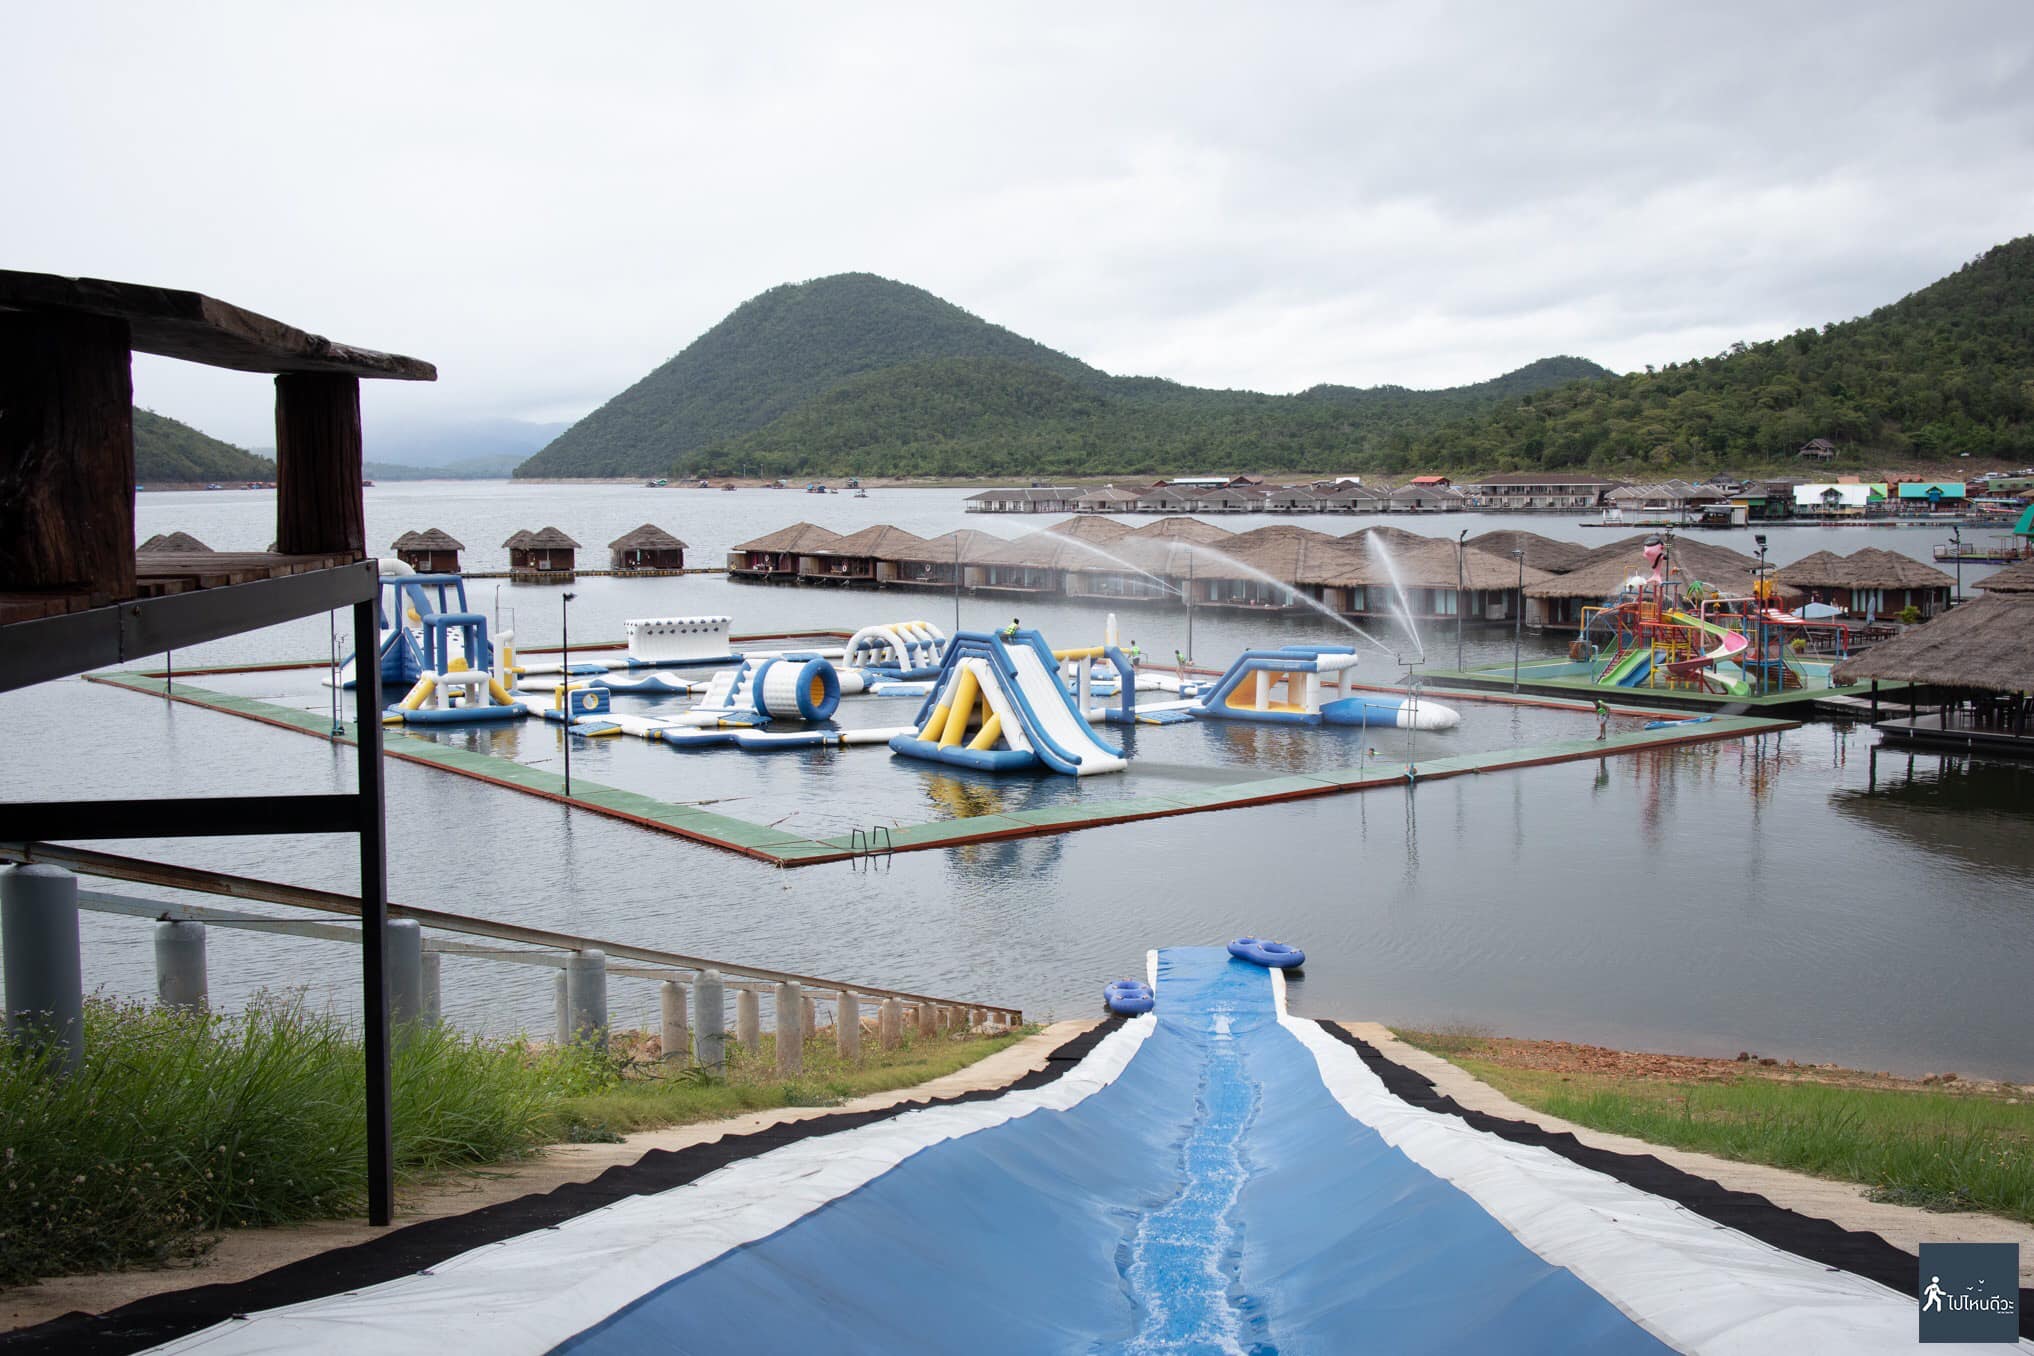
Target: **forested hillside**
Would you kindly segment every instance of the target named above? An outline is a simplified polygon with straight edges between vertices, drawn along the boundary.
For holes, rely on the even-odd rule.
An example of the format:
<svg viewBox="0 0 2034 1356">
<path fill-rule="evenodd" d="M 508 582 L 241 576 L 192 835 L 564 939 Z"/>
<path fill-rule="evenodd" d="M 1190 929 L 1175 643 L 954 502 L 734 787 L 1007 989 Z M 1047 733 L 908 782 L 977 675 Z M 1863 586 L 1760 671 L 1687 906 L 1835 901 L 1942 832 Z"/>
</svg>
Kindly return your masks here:
<svg viewBox="0 0 2034 1356">
<path fill-rule="evenodd" d="M 182 422 L 136 407 L 133 412 L 136 483 L 201 483 L 236 481 L 274 481 L 276 473 L 275 463 L 205 434 Z"/>
<path fill-rule="evenodd" d="M 802 403 L 861 373 L 927 359 L 983 358 L 1015 361 L 1077 381 L 1103 382 L 1104 375 L 1070 357 L 973 316 L 923 290 L 867 274 L 846 274 L 772 289 L 746 302 L 674 357 L 567 430 L 517 470 L 518 476 L 602 476 L 664 474 L 683 457 L 708 444 L 757 429 Z"/>
<path fill-rule="evenodd" d="M 1154 474 L 1235 465 L 1266 472 L 1395 467 L 1396 452 L 1414 433 L 1481 411 L 1518 390 L 1539 390 L 1605 371 L 1586 360 L 1557 357 L 1482 384 L 1438 391 L 1320 386 L 1295 396 L 1198 389 L 1150 378 L 1109 379 L 1097 388 L 1014 362 L 949 360 L 902 365 L 852 379 L 754 432 L 681 456 L 675 474 L 789 477 L 850 473 L 888 476 Z"/>
<path fill-rule="evenodd" d="M 1569 466 L 1637 473 L 1755 467 L 1786 462 L 1808 440 L 1823 436 L 1844 447 L 1846 458 L 1860 465 L 1892 465 L 1907 458 L 1937 461 L 1964 453 L 2026 460 L 2034 447 L 2034 237 L 2024 237 L 1994 248 L 1951 276 L 1864 317 L 1648 371 L 1527 395 L 1486 415 L 1425 432 L 1412 441 L 1411 456 L 1421 464 L 1513 470 Z"/>
</svg>

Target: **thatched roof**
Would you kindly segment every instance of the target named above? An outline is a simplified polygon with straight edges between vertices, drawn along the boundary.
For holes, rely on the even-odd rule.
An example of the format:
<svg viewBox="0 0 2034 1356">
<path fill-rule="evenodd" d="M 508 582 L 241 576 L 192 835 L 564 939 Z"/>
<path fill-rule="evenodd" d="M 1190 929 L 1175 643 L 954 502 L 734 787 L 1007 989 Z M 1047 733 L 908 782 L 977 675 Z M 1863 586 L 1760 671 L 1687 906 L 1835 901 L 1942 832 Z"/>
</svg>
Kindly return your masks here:
<svg viewBox="0 0 2034 1356">
<path fill-rule="evenodd" d="M 646 523 L 607 544 L 610 550 L 660 550 L 685 549 L 688 544 L 652 524 Z"/>
<path fill-rule="evenodd" d="M 822 546 L 809 547 L 810 554 L 879 559 L 894 559 L 899 550 L 924 544 L 924 539 L 892 525 L 876 524 Z"/>
<path fill-rule="evenodd" d="M 828 529 L 803 521 L 741 544 L 731 549 L 740 552 L 764 552 L 777 553 L 810 551 L 830 546 L 842 539 L 838 534 Z"/>
<path fill-rule="evenodd" d="M 1867 547 L 1843 557 L 1824 549 L 1778 569 L 1776 577 L 1783 584 L 1800 590 L 1838 588 L 1925 590 L 1952 588 L 1954 582 L 1951 576 L 1911 557 L 1884 549 Z"/>
<path fill-rule="evenodd" d="M 1597 601 L 1617 595 L 1630 578 L 1650 574 L 1641 548 L 1657 534 L 1639 533 L 1590 551 L 1573 563 L 1568 571 L 1526 589 L 1527 596 L 1546 599 L 1579 598 Z M 1709 543 L 1678 536 L 1670 544 L 1670 562 L 1678 579 L 1708 583 L 1727 597 L 1746 597 L 1751 594 L 1757 561 L 1742 553 Z M 1776 589 L 1781 599 L 1805 597 L 1804 591 L 1779 581 Z"/>
<path fill-rule="evenodd" d="M 1007 544 L 1004 539 L 972 528 L 962 528 L 933 538 L 897 546 L 884 558 L 901 563 L 926 563 L 953 564 L 957 558 L 963 563 L 976 562 L 986 552 Z"/>
<path fill-rule="evenodd" d="M 1134 530 L 1130 525 L 1105 516 L 1087 515 L 1065 519 L 1037 530 L 1047 534 L 1105 545 L 1128 535 Z"/>
<path fill-rule="evenodd" d="M 1083 493 L 1077 502 L 1096 505 L 1121 504 L 1127 505 L 1136 503 L 1140 497 L 1137 493 L 1112 486 L 1106 486 Z"/>
<path fill-rule="evenodd" d="M 579 549 L 579 544 L 555 526 L 547 526 L 534 532 L 527 530 L 518 531 L 502 544 L 509 549 Z"/>
<path fill-rule="evenodd" d="M 1529 531 L 1511 529 L 1486 532 L 1468 539 L 1468 546 L 1504 558 L 1510 558 L 1514 550 L 1523 549 L 1525 562 L 1529 570 L 1535 569 L 1552 574 L 1564 573 L 1589 552 L 1589 548 L 1579 543 L 1549 538 Z"/>
<path fill-rule="evenodd" d="M 137 553 L 165 553 L 210 552 L 211 548 L 189 534 L 179 531 L 152 536 L 137 548 Z"/>
<path fill-rule="evenodd" d="M 1910 629 L 1836 665 L 1832 677 L 1839 685 L 1878 680 L 1922 683 L 1941 687 L 2011 693 L 2034 692 L 2034 595 L 2005 591 L 1954 608 L 1926 624 Z"/>
<path fill-rule="evenodd" d="M 1355 561 L 1349 569 L 1323 576 L 1307 576 L 1302 581 L 1341 586 L 1385 587 L 1397 583 L 1409 588 L 1508 590 L 1518 588 L 1521 574 L 1519 562 L 1469 545 L 1458 546 L 1456 541 L 1384 529 L 1376 533 L 1356 534 L 1338 544 Z M 1522 572 L 1527 588 L 1555 577 L 1528 564 Z M 1382 558 L 1387 552 L 1397 577 Z M 1384 551 L 1376 549 L 1381 538 Z"/>
<path fill-rule="evenodd" d="M 2026 560 L 2010 565 L 1979 581 L 1978 586 L 1988 594 L 2009 594 L 2034 593 L 2034 560 Z"/>
<path fill-rule="evenodd" d="M 1130 536 L 1138 538 L 1158 538 L 1179 539 L 1206 544 L 1224 541 L 1234 535 L 1230 530 L 1191 517 L 1167 517 L 1134 529 Z"/>
<path fill-rule="evenodd" d="M 1206 547 L 1195 556 L 1194 572 L 1197 576 L 1220 578 L 1255 578 L 1254 569 L 1286 583 L 1314 580 L 1350 570 L 1360 563 L 1360 554 L 1332 535 L 1293 525 L 1275 525 L 1236 535 L 1216 548 Z M 1229 559 L 1251 568 L 1243 569 L 1229 563 Z"/>
<path fill-rule="evenodd" d="M 435 527 L 421 531 L 413 530 L 401 535 L 392 542 L 391 548 L 398 551 L 460 551 L 465 549 L 464 545 L 441 529 Z"/>
</svg>

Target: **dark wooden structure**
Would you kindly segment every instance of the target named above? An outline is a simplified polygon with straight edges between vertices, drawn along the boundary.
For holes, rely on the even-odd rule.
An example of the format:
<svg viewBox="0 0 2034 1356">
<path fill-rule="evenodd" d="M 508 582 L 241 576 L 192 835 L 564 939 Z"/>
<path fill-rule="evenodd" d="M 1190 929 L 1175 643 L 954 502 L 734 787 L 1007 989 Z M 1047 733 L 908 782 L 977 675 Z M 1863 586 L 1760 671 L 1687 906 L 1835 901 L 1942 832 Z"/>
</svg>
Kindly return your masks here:
<svg viewBox="0 0 2034 1356">
<path fill-rule="evenodd" d="M 502 544 L 510 553 L 510 579 L 526 582 L 566 582 L 574 578 L 576 571 L 576 552 L 580 545 L 557 527 L 547 526 L 536 531 L 519 530 Z"/>
<path fill-rule="evenodd" d="M 411 530 L 398 537 L 391 546 L 399 559 L 421 573 L 461 573 L 460 554 L 465 546 L 440 528 L 433 527 L 422 531 Z"/>
<path fill-rule="evenodd" d="M 684 554 L 686 543 L 653 524 L 646 523 L 609 543 L 611 570 L 618 574 L 649 574 L 680 571 L 684 568 Z"/>
<path fill-rule="evenodd" d="M 378 568 L 365 554 L 359 395 L 360 379 L 435 380 L 435 368 L 416 359 L 349 347 L 201 294 L 113 281 L 0 270 L 0 692 L 350 606 L 356 654 L 376 653 Z M 17 855 L 33 856 L 37 841 L 311 833 L 352 833 L 359 840 L 370 1221 L 387 1225 L 392 1211 L 392 1136 L 386 990 L 383 971 L 386 883 L 378 669 L 366 662 L 356 689 L 357 788 L 348 793 L 9 803 L 0 819 Z M 277 441 L 276 550 L 239 553 L 135 548 L 131 354 L 138 351 L 274 377 Z"/>
</svg>

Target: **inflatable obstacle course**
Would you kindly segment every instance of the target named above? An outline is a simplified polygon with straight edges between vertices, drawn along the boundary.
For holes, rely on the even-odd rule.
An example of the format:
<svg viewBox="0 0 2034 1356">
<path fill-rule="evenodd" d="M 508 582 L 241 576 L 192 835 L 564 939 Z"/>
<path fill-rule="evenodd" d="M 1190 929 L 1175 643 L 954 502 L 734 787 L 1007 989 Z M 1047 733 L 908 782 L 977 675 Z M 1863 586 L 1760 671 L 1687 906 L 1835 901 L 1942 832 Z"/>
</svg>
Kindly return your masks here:
<svg viewBox="0 0 2034 1356">
<path fill-rule="evenodd" d="M 1103 742 L 1093 733 L 1081 694 L 1090 690 L 1079 674 L 1071 691 L 1060 677 L 1061 659 L 1035 630 L 1012 628 L 999 633 L 960 632 L 947 644 L 942 665 L 911 732 L 892 737 L 890 747 L 900 755 L 985 771 L 1006 772 L 1039 767 L 1077 777 L 1121 770 L 1128 766 L 1122 750 Z M 1064 652 L 1085 667 L 1100 650 Z"/>
<path fill-rule="evenodd" d="M 1389 693 L 1358 693 L 1351 687 L 1358 658 L 1352 647 L 1295 645 L 1269 649 L 1246 650 L 1191 708 L 1198 717 L 1300 725 L 1364 726 L 1427 730 L 1448 730 L 1460 724 L 1460 712 L 1435 702 Z"/>
</svg>

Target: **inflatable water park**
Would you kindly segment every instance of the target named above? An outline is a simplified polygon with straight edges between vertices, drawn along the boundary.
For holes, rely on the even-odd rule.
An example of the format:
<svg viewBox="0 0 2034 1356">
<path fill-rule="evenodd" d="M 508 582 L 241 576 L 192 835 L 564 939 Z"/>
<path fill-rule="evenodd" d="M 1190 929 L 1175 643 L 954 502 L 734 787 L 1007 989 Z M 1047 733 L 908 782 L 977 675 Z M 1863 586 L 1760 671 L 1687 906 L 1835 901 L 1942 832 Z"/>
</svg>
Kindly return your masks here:
<svg viewBox="0 0 2034 1356">
<path fill-rule="evenodd" d="M 486 616 L 469 608 L 462 575 L 417 573 L 399 560 L 382 561 L 378 671 L 389 702 L 385 724 L 422 727 L 496 724 L 533 718 L 559 723 L 581 736 L 628 735 L 678 748 L 729 747 L 751 752 L 812 747 L 886 747 L 898 756 L 994 774 L 1036 770 L 1078 777 L 1125 770 L 1127 751 L 1098 734 L 1096 726 L 1181 723 L 1197 719 L 1448 731 L 1460 722 L 1458 711 L 1417 695 L 1359 691 L 1353 683 L 1359 656 L 1349 647 L 1302 645 L 1247 650 L 1214 679 L 1141 670 L 1119 645 L 1112 614 L 1100 645 L 1055 650 L 1039 631 L 1014 625 L 992 632 L 946 633 L 922 619 L 862 626 L 837 647 L 734 651 L 727 616 L 628 619 L 625 652 L 540 663 L 520 660 L 510 631 L 492 634 Z M 859 696 L 924 696 L 915 720 L 907 726 L 844 727 L 835 721 L 843 699 Z M 351 688 L 359 659 L 348 655 L 331 681 Z"/>
<path fill-rule="evenodd" d="M 1913 1255 L 1642 1157 L 1596 1150 L 1526 1123 L 1466 1110 L 1341 1024 L 1294 1015 L 1279 954 L 1242 938 L 1236 947 L 1173 947 L 1149 953 L 1144 977 L 1121 983 L 1117 1013 L 1055 1048 L 1039 1070 L 998 1088 L 736 1132 L 609 1170 L 598 1183 L 418 1226 L 348 1250 L 345 1265 L 313 1276 L 308 1264 L 212 1291 L 177 1316 L 187 1334 L 156 1350 L 218 1356 L 280 1352 L 438 1353 L 454 1331 L 462 1349 L 507 1353 L 908 1352 L 1893 1352 L 1913 1349 Z"/>
</svg>

